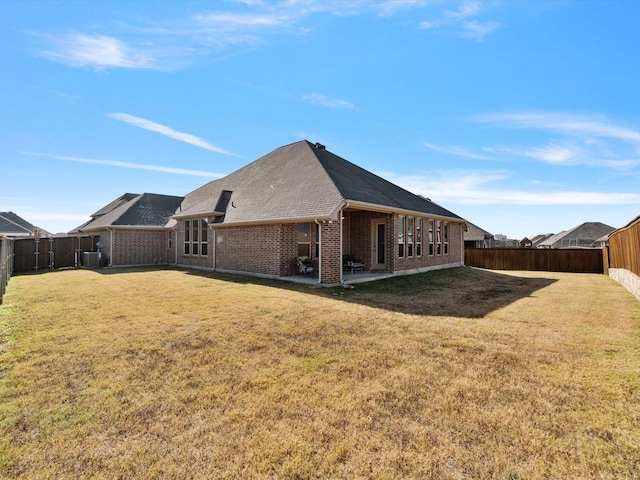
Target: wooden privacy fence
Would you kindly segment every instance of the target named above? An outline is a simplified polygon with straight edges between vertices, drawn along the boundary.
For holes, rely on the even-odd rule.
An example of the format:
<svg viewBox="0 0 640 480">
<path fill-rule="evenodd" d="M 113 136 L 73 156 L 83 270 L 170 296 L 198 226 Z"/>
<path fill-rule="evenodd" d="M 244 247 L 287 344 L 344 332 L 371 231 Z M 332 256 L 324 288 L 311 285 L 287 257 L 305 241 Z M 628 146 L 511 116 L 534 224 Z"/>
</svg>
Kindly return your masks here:
<svg viewBox="0 0 640 480">
<path fill-rule="evenodd" d="M 474 267 L 499 270 L 517 270 L 585 273 L 603 273 L 603 254 L 602 249 L 543 249 L 521 248 L 465 248 L 465 264 Z"/>
<path fill-rule="evenodd" d="M 6 238 L 0 238 L 0 306 L 3 302 L 3 297 L 6 290 L 6 286 L 11 276 L 13 270 L 12 265 L 12 259 L 13 241 Z"/>
<path fill-rule="evenodd" d="M 23 273 L 69 267 L 78 267 L 82 265 L 82 252 L 95 251 L 95 245 L 98 237 L 76 237 L 26 238 L 13 240 L 14 245 L 13 258 L 13 273 Z"/>
<path fill-rule="evenodd" d="M 614 268 L 625 269 L 634 273 L 640 277 L 640 217 L 638 217 L 626 226 L 611 233 L 609 240 L 609 267 Z"/>
</svg>

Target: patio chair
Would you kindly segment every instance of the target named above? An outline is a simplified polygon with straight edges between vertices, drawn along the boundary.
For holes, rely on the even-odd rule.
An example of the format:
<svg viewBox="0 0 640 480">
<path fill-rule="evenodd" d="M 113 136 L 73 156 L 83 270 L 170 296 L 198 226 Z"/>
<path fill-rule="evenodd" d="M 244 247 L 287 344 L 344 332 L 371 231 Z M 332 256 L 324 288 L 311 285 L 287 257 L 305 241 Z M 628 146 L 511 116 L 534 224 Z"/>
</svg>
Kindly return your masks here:
<svg viewBox="0 0 640 480">
<path fill-rule="evenodd" d="M 356 258 L 352 255 L 343 255 L 343 270 L 350 270 L 352 275 L 356 269 L 363 272 L 364 264 L 361 260 Z"/>
<path fill-rule="evenodd" d="M 314 270 L 313 266 L 311 262 L 307 260 L 306 261 L 298 257 L 297 261 L 298 269 L 299 269 L 299 273 L 305 275 L 309 275 L 313 274 Z"/>
</svg>

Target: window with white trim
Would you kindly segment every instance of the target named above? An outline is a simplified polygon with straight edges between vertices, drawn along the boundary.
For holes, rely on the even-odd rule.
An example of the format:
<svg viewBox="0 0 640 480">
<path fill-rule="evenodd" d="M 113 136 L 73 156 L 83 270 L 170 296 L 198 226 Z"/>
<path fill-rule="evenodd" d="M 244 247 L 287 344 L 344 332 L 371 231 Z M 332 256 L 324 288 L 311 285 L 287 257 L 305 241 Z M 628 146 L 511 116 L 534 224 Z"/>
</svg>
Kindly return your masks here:
<svg viewBox="0 0 640 480">
<path fill-rule="evenodd" d="M 414 217 L 407 217 L 407 257 L 413 257 L 414 253 L 414 224 L 415 220 Z"/>
<path fill-rule="evenodd" d="M 398 257 L 402 259 L 405 255 L 405 217 L 400 215 L 398 218 Z"/>
<path fill-rule="evenodd" d="M 184 254 L 186 255 L 190 255 L 190 241 L 191 225 L 191 221 L 189 220 L 185 220 L 184 225 Z"/>
<path fill-rule="evenodd" d="M 432 220 L 428 220 L 428 242 L 429 240 L 428 255 L 433 257 L 434 253 L 434 221 Z"/>
<path fill-rule="evenodd" d="M 184 255 L 199 256 L 208 256 L 208 220 L 204 218 L 200 219 L 185 220 L 184 225 Z"/>
<path fill-rule="evenodd" d="M 443 222 L 443 239 L 444 253 L 446 256 L 449 252 L 449 223 L 447 222 Z"/>
<path fill-rule="evenodd" d="M 297 226 L 297 249 L 299 258 L 310 258 L 311 252 L 311 234 L 310 223 L 299 223 Z"/>
<path fill-rule="evenodd" d="M 423 218 L 416 218 L 415 232 L 416 236 L 415 241 L 415 253 L 417 257 L 422 256 L 422 234 Z"/>
<path fill-rule="evenodd" d="M 436 254 L 441 256 L 442 252 L 442 225 L 441 227 L 442 222 L 440 221 L 436 221 Z"/>
</svg>

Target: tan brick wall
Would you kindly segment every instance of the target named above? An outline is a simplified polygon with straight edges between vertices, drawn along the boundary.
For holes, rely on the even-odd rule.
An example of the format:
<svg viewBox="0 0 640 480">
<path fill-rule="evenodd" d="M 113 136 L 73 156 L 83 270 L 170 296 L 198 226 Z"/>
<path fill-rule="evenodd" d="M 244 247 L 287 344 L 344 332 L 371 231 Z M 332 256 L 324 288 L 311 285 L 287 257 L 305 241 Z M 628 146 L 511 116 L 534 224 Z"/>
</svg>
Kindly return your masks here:
<svg viewBox="0 0 640 480">
<path fill-rule="evenodd" d="M 413 257 L 407 257 L 407 246 L 405 242 L 405 257 L 401 259 L 398 255 L 398 249 L 399 245 L 398 236 L 398 216 L 394 215 L 393 225 L 394 237 L 393 243 L 394 247 L 393 255 L 394 263 L 393 267 L 395 272 L 400 272 L 409 270 L 435 268 L 441 266 L 453 264 L 462 264 L 462 259 L 463 225 L 460 223 L 448 222 L 449 226 L 449 245 L 448 254 L 441 253 L 440 255 L 435 254 L 435 247 L 434 250 L 434 255 L 430 256 L 428 246 L 428 217 L 423 218 L 422 256 L 416 256 L 415 243 Z"/>
<path fill-rule="evenodd" d="M 172 262 L 167 249 L 167 230 L 114 229 L 112 236 L 113 239 L 111 264 L 116 266 L 166 264 Z M 111 249 L 107 244 L 103 250 L 103 254 L 109 255 Z"/>
<path fill-rule="evenodd" d="M 216 268 L 227 270 L 247 272 L 278 276 L 294 274 L 295 256 L 297 248 L 296 237 L 297 229 L 295 224 L 275 224 L 241 227 L 228 227 L 215 229 L 215 236 Z"/>
<path fill-rule="evenodd" d="M 207 255 L 201 255 L 200 250 L 198 255 L 185 255 L 185 221 L 180 221 L 177 225 L 175 233 L 175 238 L 177 239 L 174 243 L 174 247 L 177 251 L 177 264 L 183 266 L 202 268 L 212 268 L 213 264 L 213 237 L 210 227 L 208 231 Z M 175 260 L 175 250 L 172 254 Z M 190 252 L 192 251 L 192 247 L 190 244 Z"/>
<path fill-rule="evenodd" d="M 320 227 L 321 243 L 321 266 L 320 270 L 321 276 L 321 283 L 328 285 L 340 284 L 341 278 L 342 260 L 340 254 L 341 247 L 340 238 L 340 222 L 323 222 Z"/>
</svg>

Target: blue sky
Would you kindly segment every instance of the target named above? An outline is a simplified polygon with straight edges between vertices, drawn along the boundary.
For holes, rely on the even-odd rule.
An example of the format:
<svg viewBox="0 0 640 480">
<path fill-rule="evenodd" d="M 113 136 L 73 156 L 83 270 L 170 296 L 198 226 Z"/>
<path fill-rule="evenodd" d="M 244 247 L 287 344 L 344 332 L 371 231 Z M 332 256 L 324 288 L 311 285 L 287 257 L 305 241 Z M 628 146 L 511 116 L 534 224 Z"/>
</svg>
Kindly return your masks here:
<svg viewBox="0 0 640 480">
<path fill-rule="evenodd" d="M 211 180 L 232 172 L 278 147 L 303 139 L 325 144 L 329 150 L 408 189 L 428 197 L 491 233 L 517 238 L 565 230 L 586 221 L 600 221 L 619 228 L 640 213 L 640 41 L 640 1 L 441 1 L 399 0 L 174 2 L 170 1 L 74 2 L 4 1 L 0 3 L 0 211 L 13 211 L 49 232 L 67 231 L 87 220 L 91 214 L 125 192 L 184 195 Z"/>
</svg>

